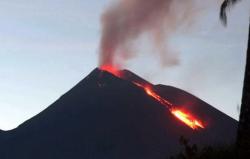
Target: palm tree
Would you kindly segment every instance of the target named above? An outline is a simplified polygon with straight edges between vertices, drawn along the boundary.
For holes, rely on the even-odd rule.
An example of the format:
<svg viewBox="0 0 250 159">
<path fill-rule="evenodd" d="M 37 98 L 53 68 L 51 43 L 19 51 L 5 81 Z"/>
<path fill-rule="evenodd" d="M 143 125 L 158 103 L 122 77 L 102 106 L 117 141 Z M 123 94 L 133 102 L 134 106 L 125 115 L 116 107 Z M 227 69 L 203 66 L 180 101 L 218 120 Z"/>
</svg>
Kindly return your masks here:
<svg viewBox="0 0 250 159">
<path fill-rule="evenodd" d="M 246 61 L 245 74 L 243 88 L 242 101 L 240 114 L 238 130 L 237 139 L 237 147 L 238 157 L 241 158 L 249 158 L 250 156 L 250 33 L 249 33 L 248 40 L 248 45 Z M 229 7 L 240 1 L 241 0 L 224 0 L 224 1 L 221 6 L 220 15 L 220 17 L 222 21 L 225 26 L 227 25 L 227 19 L 226 12 L 228 8 Z M 249 26 L 249 30 L 250 31 L 250 25 Z"/>
<path fill-rule="evenodd" d="M 227 25 L 227 16 L 226 12 L 228 8 L 232 6 L 236 3 L 240 1 L 241 0 L 224 0 L 224 1 L 221 6 L 220 13 L 220 18 L 224 25 Z"/>
</svg>

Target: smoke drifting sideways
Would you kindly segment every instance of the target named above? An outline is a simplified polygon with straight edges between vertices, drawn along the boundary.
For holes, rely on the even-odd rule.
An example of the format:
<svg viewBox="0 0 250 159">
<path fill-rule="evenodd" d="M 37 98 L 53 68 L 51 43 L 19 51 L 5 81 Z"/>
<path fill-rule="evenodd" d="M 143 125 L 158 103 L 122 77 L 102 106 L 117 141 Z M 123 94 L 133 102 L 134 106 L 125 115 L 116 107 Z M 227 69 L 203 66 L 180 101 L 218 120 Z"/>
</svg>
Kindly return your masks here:
<svg viewBox="0 0 250 159">
<path fill-rule="evenodd" d="M 102 27 L 102 35 L 100 43 L 100 53 L 99 66 L 106 66 L 121 67 L 125 62 L 136 55 L 136 51 L 133 51 L 134 47 L 133 43 L 145 34 L 150 35 L 152 42 L 152 46 L 156 51 L 153 53 L 160 57 L 162 66 L 171 66 L 179 64 L 178 55 L 178 50 L 171 48 L 169 41 L 170 37 L 180 29 L 189 30 L 197 14 L 195 4 L 196 4 L 195 0 L 125 0 L 119 0 L 112 3 L 104 12 L 101 19 Z"/>
</svg>

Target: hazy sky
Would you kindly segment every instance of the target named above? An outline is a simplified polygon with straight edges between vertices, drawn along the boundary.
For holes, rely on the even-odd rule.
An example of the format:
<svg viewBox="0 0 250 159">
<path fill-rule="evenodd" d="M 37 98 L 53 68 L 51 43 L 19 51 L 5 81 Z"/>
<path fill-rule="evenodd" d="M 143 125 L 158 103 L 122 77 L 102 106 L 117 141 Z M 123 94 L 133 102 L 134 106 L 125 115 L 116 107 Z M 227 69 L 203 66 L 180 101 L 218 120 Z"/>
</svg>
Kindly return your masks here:
<svg viewBox="0 0 250 159">
<path fill-rule="evenodd" d="M 95 68 L 98 62 L 98 51 L 100 36 L 100 16 L 103 11 L 109 4 L 110 0 L 52 0 L 0 0 L 0 36 L 0 129 L 8 130 L 14 128 L 26 120 L 37 114 L 48 106 L 76 84 Z M 138 44 L 140 49 L 138 56 L 126 64 L 127 68 L 156 84 L 161 83 L 167 85 L 172 85 L 190 92 L 203 100 L 236 119 L 238 119 L 237 105 L 240 104 L 247 43 L 248 27 L 250 11 L 250 1 L 244 0 L 232 9 L 229 15 L 229 23 L 227 28 L 223 27 L 218 19 L 219 3 L 214 0 L 213 3 L 209 2 L 205 2 L 207 7 L 204 7 L 192 29 L 187 31 L 183 31 L 174 35 L 171 40 L 171 45 L 180 52 L 180 65 L 168 68 L 169 67 L 162 68 L 159 63 L 159 59 L 148 52 L 153 50 L 148 49 L 147 45 L 148 41 L 144 39 Z"/>
</svg>

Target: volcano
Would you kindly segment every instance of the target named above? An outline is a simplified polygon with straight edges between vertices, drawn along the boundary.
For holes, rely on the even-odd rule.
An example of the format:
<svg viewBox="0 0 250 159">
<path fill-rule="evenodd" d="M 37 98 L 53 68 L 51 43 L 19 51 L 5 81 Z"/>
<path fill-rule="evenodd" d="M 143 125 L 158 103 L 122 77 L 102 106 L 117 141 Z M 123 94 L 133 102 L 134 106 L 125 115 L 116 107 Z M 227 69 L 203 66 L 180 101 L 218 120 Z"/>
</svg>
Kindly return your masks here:
<svg viewBox="0 0 250 159">
<path fill-rule="evenodd" d="M 223 113 L 189 93 L 174 87 L 161 85 L 154 85 L 133 73 L 127 70 L 121 71 L 124 78 L 120 78 L 112 73 L 96 68 L 86 77 L 68 92 L 62 96 L 49 107 L 37 115 L 22 124 L 15 129 L 4 132 L 0 132 L 0 158 L 3 159 L 106 159 L 163 159 L 181 151 L 179 137 L 183 136 L 199 147 L 210 145 L 221 145 L 233 143 L 236 137 L 237 121 Z M 178 119 L 164 106 L 146 93 L 144 89 L 136 85 L 130 81 L 135 81 L 150 86 L 159 96 L 169 100 L 177 109 L 190 112 L 201 120 L 205 127 L 197 129 L 192 129 Z"/>
</svg>

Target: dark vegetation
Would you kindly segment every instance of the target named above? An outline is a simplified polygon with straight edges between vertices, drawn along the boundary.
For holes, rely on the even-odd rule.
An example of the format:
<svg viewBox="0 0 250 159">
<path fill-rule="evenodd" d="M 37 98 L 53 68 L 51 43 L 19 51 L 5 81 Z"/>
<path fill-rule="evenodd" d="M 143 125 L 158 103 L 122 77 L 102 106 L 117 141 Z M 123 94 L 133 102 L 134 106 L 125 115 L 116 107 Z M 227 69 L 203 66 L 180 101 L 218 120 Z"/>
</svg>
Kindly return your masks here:
<svg viewBox="0 0 250 159">
<path fill-rule="evenodd" d="M 237 158 L 236 153 L 235 145 L 231 145 L 213 146 L 207 146 L 200 149 L 196 144 L 190 144 L 188 139 L 184 138 L 185 137 L 180 137 L 179 141 L 182 147 L 182 151 L 180 153 L 175 156 L 170 157 L 170 159 L 235 159 Z"/>
</svg>

